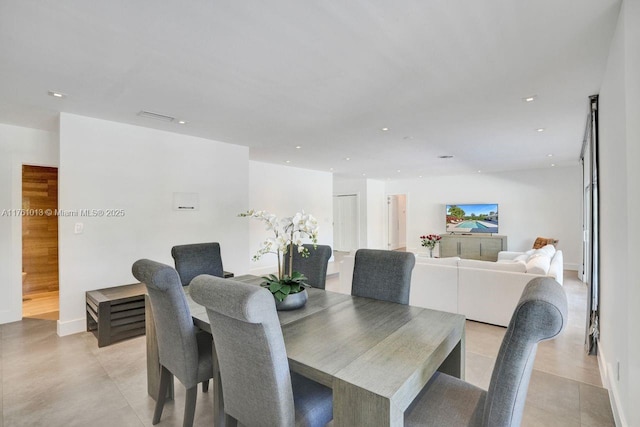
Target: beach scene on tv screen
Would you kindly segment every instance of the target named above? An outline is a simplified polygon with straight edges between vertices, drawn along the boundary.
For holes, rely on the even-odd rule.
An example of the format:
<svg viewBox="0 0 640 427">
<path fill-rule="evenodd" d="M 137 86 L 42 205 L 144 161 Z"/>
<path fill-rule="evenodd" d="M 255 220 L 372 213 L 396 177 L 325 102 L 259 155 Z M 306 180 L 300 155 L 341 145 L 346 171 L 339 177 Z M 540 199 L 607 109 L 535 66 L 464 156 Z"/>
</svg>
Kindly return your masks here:
<svg viewBox="0 0 640 427">
<path fill-rule="evenodd" d="M 456 205 L 446 205 L 446 228 L 447 232 L 460 233 L 498 233 L 498 204 L 458 204 Z"/>
</svg>

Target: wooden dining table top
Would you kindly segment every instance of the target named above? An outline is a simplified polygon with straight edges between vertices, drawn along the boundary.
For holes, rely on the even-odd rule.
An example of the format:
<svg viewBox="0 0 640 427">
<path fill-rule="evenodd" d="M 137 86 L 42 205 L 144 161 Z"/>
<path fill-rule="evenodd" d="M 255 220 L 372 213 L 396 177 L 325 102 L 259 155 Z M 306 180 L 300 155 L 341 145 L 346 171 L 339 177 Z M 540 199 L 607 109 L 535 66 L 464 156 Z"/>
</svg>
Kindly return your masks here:
<svg viewBox="0 0 640 427">
<path fill-rule="evenodd" d="M 464 316 L 457 314 L 343 294 L 308 287 L 309 297 L 305 307 L 295 310 L 278 312 L 291 370 L 332 388 L 334 392 L 334 425 L 403 425 L 402 414 L 437 369 L 464 378 Z M 195 325 L 205 330 L 211 330 L 205 307 L 195 303 L 185 290 Z M 263 281 L 259 277 L 246 275 L 228 279 L 258 285 Z"/>
</svg>

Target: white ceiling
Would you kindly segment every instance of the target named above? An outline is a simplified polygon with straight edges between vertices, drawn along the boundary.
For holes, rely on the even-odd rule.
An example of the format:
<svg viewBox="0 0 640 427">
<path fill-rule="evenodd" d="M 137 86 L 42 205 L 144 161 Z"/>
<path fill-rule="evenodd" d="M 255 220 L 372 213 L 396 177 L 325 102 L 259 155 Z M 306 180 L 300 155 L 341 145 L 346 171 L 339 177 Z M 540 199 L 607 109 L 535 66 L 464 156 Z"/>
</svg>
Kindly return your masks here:
<svg viewBox="0 0 640 427">
<path fill-rule="evenodd" d="M 577 164 L 584 130 L 589 95 L 598 93 L 621 0 L 379 0 L 324 1 L 268 0 L 198 0 L 180 1 L 158 0 L 0 0 L 0 122 L 43 129 L 56 129 L 59 111 L 177 132 L 250 147 L 250 159 L 333 172 L 337 174 L 380 179 L 416 177 L 420 175 L 487 172 Z M 140 110 L 157 112 L 189 121 L 185 126 L 136 116 Z M 61 100 L 46 95 L 50 89 L 69 96 Z M 521 98 L 536 94 L 536 101 L 527 104 Z M 439 155 L 454 155 L 454 159 L 438 159 Z"/>
</svg>

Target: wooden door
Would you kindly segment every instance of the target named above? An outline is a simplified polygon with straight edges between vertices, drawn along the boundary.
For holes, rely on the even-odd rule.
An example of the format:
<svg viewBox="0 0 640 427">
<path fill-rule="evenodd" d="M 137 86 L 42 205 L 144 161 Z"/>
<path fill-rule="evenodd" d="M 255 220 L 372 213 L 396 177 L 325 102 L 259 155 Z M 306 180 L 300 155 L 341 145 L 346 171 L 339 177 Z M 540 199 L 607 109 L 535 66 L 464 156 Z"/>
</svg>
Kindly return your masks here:
<svg viewBox="0 0 640 427">
<path fill-rule="evenodd" d="M 57 168 L 24 165 L 22 171 L 22 206 L 24 214 L 22 218 L 22 255 L 23 277 L 23 298 L 39 294 L 58 291 L 58 219 L 56 214 L 58 199 L 58 172 Z"/>
</svg>

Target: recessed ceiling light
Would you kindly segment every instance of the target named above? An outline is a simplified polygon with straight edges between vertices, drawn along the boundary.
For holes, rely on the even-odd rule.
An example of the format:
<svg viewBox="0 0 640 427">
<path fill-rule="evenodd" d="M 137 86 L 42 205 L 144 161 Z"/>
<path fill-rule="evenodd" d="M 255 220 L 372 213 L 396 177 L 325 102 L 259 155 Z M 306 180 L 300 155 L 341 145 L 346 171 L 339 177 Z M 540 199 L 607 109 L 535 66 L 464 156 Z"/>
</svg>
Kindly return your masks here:
<svg viewBox="0 0 640 427">
<path fill-rule="evenodd" d="M 537 96 L 538 95 L 533 95 L 531 96 L 530 96 L 522 98 L 523 101 L 526 102 L 532 102 L 536 100 Z"/>
<path fill-rule="evenodd" d="M 366 173 L 362 173 L 362 176 L 366 176 Z"/>
<path fill-rule="evenodd" d="M 290 160 L 286 160 L 285 163 L 287 163 L 287 164 L 292 162 Z"/>
<path fill-rule="evenodd" d="M 380 129 L 383 131 L 387 131 L 390 129 L 388 127 L 384 127 Z"/>
<path fill-rule="evenodd" d="M 553 154 L 549 153 L 551 154 L 547 154 L 547 157 L 553 157 Z"/>
<path fill-rule="evenodd" d="M 179 120 L 178 123 L 179 124 L 183 125 L 188 123 L 184 120 Z"/>
<path fill-rule="evenodd" d="M 400 173 L 402 171 L 398 169 L 397 172 Z"/>
<path fill-rule="evenodd" d="M 550 166 L 553 167 L 557 166 L 556 165 L 552 163 Z"/>
<path fill-rule="evenodd" d="M 59 99 L 66 98 L 67 95 L 63 93 L 55 91 L 48 91 L 48 95 Z"/>
<path fill-rule="evenodd" d="M 423 178 L 423 176 L 421 175 L 419 175 L 418 178 Z"/>
<path fill-rule="evenodd" d="M 480 170 L 478 170 L 477 173 L 482 173 L 482 171 Z"/>
<path fill-rule="evenodd" d="M 294 147 L 297 149 L 301 149 L 303 147 L 299 145 L 298 145 Z"/>
<path fill-rule="evenodd" d="M 335 168 L 330 168 L 329 171 L 333 171 L 334 169 Z"/>
<path fill-rule="evenodd" d="M 455 157 L 452 155 L 441 155 L 439 156 L 438 157 L 438 158 L 443 159 L 449 159 Z"/>
<path fill-rule="evenodd" d="M 351 160 L 349 157 L 347 157 L 345 158 L 343 159 L 347 161 Z"/>
<path fill-rule="evenodd" d="M 538 132 L 544 132 L 545 129 L 543 128 L 539 128 L 535 130 Z"/>
</svg>

